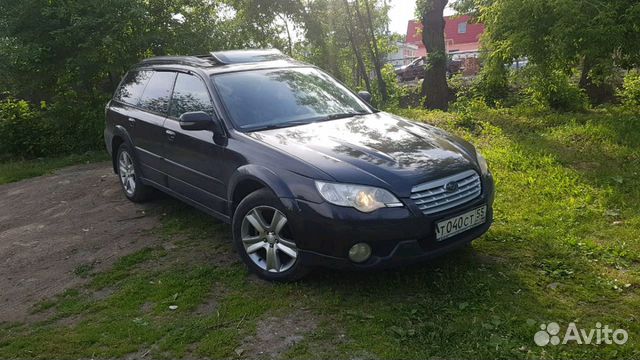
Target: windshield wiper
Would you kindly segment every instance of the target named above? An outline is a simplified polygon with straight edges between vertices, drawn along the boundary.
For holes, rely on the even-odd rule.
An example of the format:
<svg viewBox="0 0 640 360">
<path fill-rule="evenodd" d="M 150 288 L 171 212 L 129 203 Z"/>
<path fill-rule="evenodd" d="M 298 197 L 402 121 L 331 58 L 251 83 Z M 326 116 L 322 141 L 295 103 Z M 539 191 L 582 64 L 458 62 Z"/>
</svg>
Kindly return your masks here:
<svg viewBox="0 0 640 360">
<path fill-rule="evenodd" d="M 253 128 L 248 131 L 258 131 L 276 129 L 308 124 L 317 122 L 333 120 L 351 117 L 368 114 L 367 112 L 347 112 L 345 113 L 338 113 L 307 119 L 291 121 L 279 123 L 268 124 L 254 128 Z"/>
<path fill-rule="evenodd" d="M 339 119 L 352 117 L 360 115 L 369 114 L 366 112 L 346 112 L 344 113 L 340 113 L 330 114 L 325 117 L 326 120 L 334 120 Z"/>
<path fill-rule="evenodd" d="M 315 121 L 305 120 L 298 120 L 294 121 L 286 122 L 279 123 L 269 124 L 257 127 L 250 130 L 251 131 L 256 131 L 267 130 L 283 128 L 300 125 L 303 125 L 308 124 L 313 122 Z"/>
</svg>

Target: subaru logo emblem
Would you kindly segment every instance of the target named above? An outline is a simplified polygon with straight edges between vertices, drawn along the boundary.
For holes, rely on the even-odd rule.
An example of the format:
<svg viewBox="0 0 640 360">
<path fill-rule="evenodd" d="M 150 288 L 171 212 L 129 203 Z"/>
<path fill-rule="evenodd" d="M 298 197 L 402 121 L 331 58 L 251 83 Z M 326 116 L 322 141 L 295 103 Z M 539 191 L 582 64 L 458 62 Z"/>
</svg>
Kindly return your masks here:
<svg viewBox="0 0 640 360">
<path fill-rule="evenodd" d="M 449 193 L 453 193 L 453 192 L 457 191 L 459 186 L 457 182 L 449 182 L 444 185 L 444 190 Z"/>
</svg>

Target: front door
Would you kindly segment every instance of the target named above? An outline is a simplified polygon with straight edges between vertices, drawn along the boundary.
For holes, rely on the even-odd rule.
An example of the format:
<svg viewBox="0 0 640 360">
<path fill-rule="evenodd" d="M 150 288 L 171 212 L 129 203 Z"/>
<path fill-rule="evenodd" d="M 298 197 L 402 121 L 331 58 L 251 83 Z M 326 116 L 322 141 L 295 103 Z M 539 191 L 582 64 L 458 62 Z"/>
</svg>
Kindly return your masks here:
<svg viewBox="0 0 640 360">
<path fill-rule="evenodd" d="M 225 160 L 226 148 L 215 143 L 213 139 L 213 132 L 209 130 L 190 131 L 181 129 L 178 118 L 185 112 L 202 111 L 214 114 L 213 105 L 210 94 L 203 80 L 194 74 L 178 73 L 169 110 L 169 115 L 164 125 L 166 138 L 164 152 L 168 175 L 168 182 L 169 188 L 186 197 L 220 214 L 227 214 L 226 186 L 221 178 Z"/>
</svg>

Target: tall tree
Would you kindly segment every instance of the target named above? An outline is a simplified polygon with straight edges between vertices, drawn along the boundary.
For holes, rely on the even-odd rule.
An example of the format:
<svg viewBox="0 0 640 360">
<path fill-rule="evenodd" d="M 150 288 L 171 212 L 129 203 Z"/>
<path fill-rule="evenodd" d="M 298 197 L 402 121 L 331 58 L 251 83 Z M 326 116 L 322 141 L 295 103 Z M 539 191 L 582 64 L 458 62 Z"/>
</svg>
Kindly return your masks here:
<svg viewBox="0 0 640 360">
<path fill-rule="evenodd" d="M 382 67 L 380 55 L 378 47 L 378 40 L 375 34 L 374 24 L 372 18 L 370 4 L 368 0 L 363 0 L 366 11 L 366 21 L 363 21 L 363 17 L 360 13 L 360 3 L 356 0 L 355 5 L 361 23 L 364 23 L 362 27 L 367 30 L 367 35 L 369 35 L 368 45 L 371 55 L 371 57 L 381 97 L 383 103 L 386 103 L 388 99 L 388 94 L 386 84 L 382 74 Z"/>
<path fill-rule="evenodd" d="M 213 45 L 217 39 L 211 36 L 219 23 L 213 15 L 216 5 L 203 4 L 194 10 L 193 4 L 195 0 L 110 0 L 94 1 L 72 0 L 62 1 L 40 0 L 4 0 L 0 5 L 0 21 L 3 25 L 0 37 L 9 40 L 0 44 L 0 57 L 8 60 L 0 68 L 10 79 L 8 89 L 16 96 L 36 101 L 53 99 L 57 97 L 67 98 L 72 94 L 94 99 L 99 99 L 112 92 L 122 73 L 142 57 L 158 54 L 180 53 L 189 50 L 200 51 Z M 181 19 L 176 14 L 184 14 Z"/>
<path fill-rule="evenodd" d="M 364 61 L 359 48 L 359 45 L 355 37 L 354 32 L 355 32 L 353 18 L 348 0 L 344 0 L 344 4 L 346 11 L 347 17 L 347 21 L 344 25 L 348 36 L 350 41 L 351 46 L 355 56 L 359 72 L 362 79 L 364 80 L 367 91 L 370 93 L 372 92 L 370 81 Z"/>
<path fill-rule="evenodd" d="M 329 71 L 332 75 L 351 86 L 357 88 L 365 88 L 373 94 L 375 100 L 383 102 L 380 86 L 376 86 L 370 75 L 377 79 L 376 68 L 381 66 L 385 54 L 391 51 L 390 46 L 384 46 L 390 39 L 384 31 L 388 23 L 387 8 L 383 0 L 368 0 L 369 12 L 364 8 L 364 2 L 349 0 L 298 0 L 303 10 L 301 16 L 297 20 L 304 33 L 303 39 L 296 45 L 294 54 Z M 375 40 L 377 50 L 373 49 Z"/>
<path fill-rule="evenodd" d="M 449 92 L 446 75 L 447 57 L 445 43 L 444 26 L 445 28 L 444 10 L 449 0 L 418 0 L 418 10 L 421 16 L 423 26 L 422 39 L 428 53 L 427 64 L 424 79 L 422 85 L 422 95 L 425 97 L 424 106 L 429 109 L 448 110 Z"/>
</svg>

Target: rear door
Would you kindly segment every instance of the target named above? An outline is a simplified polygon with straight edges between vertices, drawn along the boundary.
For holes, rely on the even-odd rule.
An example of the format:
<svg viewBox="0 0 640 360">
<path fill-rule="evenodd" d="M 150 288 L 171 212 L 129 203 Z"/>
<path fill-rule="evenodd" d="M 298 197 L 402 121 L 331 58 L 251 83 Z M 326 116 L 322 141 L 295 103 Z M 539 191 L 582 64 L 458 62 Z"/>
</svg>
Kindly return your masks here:
<svg viewBox="0 0 640 360">
<path fill-rule="evenodd" d="M 205 82 L 198 75 L 187 73 L 178 73 L 169 110 L 169 115 L 164 125 L 167 139 L 164 154 L 167 165 L 169 177 L 168 182 L 171 189 L 184 196 L 220 214 L 227 214 L 226 187 L 222 179 L 223 170 L 226 162 L 226 148 L 215 143 L 213 137 L 213 132 L 209 130 L 192 131 L 181 129 L 179 122 L 179 118 L 184 112 L 203 111 L 214 115 L 214 108 L 211 96 Z"/>
<path fill-rule="evenodd" d="M 165 138 L 163 125 L 167 115 L 172 90 L 177 73 L 170 71 L 153 71 L 151 76 L 138 102 L 138 111 L 131 114 L 129 121 L 132 128 L 137 158 L 141 166 L 144 178 L 155 182 L 166 187 L 165 177 L 163 173 L 165 165 L 162 157 Z"/>
<path fill-rule="evenodd" d="M 149 80 L 153 74 L 153 71 L 147 70 L 131 70 L 125 77 L 116 91 L 112 100 L 109 104 L 107 112 L 108 120 L 112 123 L 114 127 L 118 127 L 125 130 L 130 136 L 134 146 L 136 146 L 136 140 L 133 136 L 135 122 L 135 118 L 139 116 L 141 111 L 137 107 L 141 96 Z"/>
</svg>

